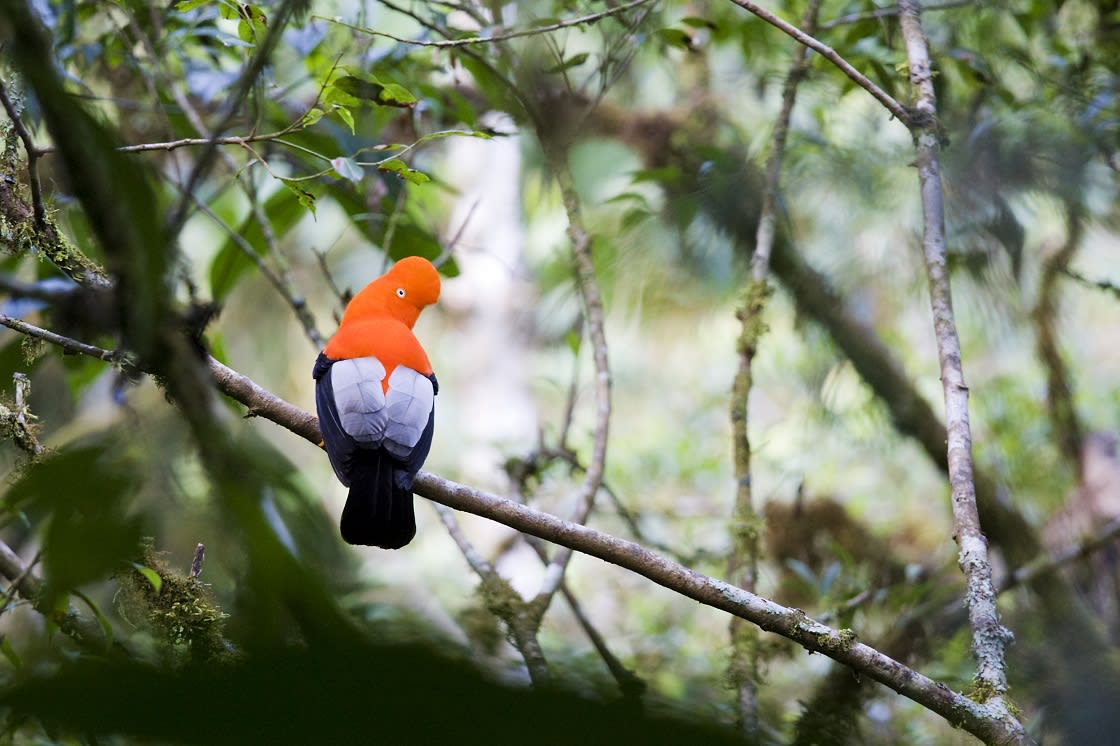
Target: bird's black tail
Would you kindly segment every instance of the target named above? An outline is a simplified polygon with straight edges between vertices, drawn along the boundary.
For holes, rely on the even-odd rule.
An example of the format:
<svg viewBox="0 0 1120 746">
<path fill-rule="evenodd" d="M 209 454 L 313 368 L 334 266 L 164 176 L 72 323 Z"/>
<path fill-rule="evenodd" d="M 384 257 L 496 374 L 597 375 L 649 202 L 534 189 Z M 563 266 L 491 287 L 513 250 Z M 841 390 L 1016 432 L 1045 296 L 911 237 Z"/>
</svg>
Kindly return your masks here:
<svg viewBox="0 0 1120 746">
<path fill-rule="evenodd" d="M 342 538 L 350 544 L 374 546 L 386 549 L 396 549 L 407 545 L 415 535 L 416 527 L 412 491 L 395 486 L 393 477 L 394 465 L 392 457 L 383 450 L 362 450 L 355 454 L 352 466 L 350 490 L 342 513 L 340 525 Z"/>
</svg>

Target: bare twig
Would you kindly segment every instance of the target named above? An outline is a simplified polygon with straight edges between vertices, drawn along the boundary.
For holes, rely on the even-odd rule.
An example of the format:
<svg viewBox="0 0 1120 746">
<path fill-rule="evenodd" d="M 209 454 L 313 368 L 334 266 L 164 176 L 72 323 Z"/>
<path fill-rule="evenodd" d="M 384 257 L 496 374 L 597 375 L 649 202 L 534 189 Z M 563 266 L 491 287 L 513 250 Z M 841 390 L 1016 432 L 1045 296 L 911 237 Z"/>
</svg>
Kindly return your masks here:
<svg viewBox="0 0 1120 746">
<path fill-rule="evenodd" d="M 1034 561 L 1018 568 L 1006 577 L 999 589 L 1000 594 L 1020 585 L 1028 584 L 1038 578 L 1051 573 L 1075 561 L 1085 558 L 1114 544 L 1120 537 L 1120 517 L 1111 521 L 1092 535 L 1057 552 L 1040 556 Z"/>
<path fill-rule="evenodd" d="M 293 132 L 290 127 L 276 132 L 238 136 L 227 136 L 211 138 L 200 137 L 192 138 L 183 138 L 171 141 L 144 143 L 120 146 L 117 150 L 124 153 L 137 153 L 159 151 L 168 152 L 187 147 L 204 147 L 228 145 L 241 146 L 258 142 L 275 141 Z M 39 152 L 43 154 L 50 154 L 56 152 L 56 148 L 52 146 L 43 146 Z"/>
<path fill-rule="evenodd" d="M 917 163 L 924 220 L 923 241 L 935 335 L 937 341 L 946 414 L 948 466 L 956 540 L 959 546 L 959 563 L 966 580 L 966 600 L 973 637 L 972 650 L 978 665 L 976 679 L 987 705 L 1021 741 L 1029 741 L 1021 723 L 1013 715 L 1006 700 L 1007 684 L 1004 653 L 1014 636 L 1000 623 L 987 542 L 980 525 L 976 502 L 967 390 L 963 373 L 960 342 L 954 317 L 944 233 L 944 218 L 939 158 L 939 134 L 936 128 L 936 102 L 928 46 L 920 21 L 920 7 L 915 0 L 900 0 L 901 24 L 916 101 L 915 110 L 924 124 L 913 128 L 917 143 Z"/>
<path fill-rule="evenodd" d="M 12 100 L 5 85 L 0 80 L 0 101 L 17 135 L 23 144 L 27 155 L 27 168 L 33 208 L 36 223 L 40 230 L 45 229 L 47 224 L 47 217 L 37 167 L 39 158 L 44 154 L 44 150 L 36 146 L 22 118 L 21 113 Z"/>
<path fill-rule="evenodd" d="M 201 575 L 205 554 L 205 545 L 202 543 L 198 543 L 195 548 L 189 573 L 189 577 L 193 578 L 197 578 Z"/>
<path fill-rule="evenodd" d="M 551 673 L 539 642 L 537 627 L 526 613 L 528 605 L 482 556 L 464 535 L 452 510 L 438 503 L 434 505 L 449 534 L 472 569 L 480 577 L 481 585 L 479 591 L 489 611 L 504 623 L 509 633 L 510 641 L 522 656 L 533 683 L 538 686 L 547 685 L 551 679 Z"/>
<path fill-rule="evenodd" d="M 92 345 L 87 344 L 36 326 L 21 320 L 0 314 L 0 324 L 26 335 L 40 339 L 70 352 L 96 358 L 120 366 L 122 370 L 131 375 L 138 372 L 130 356 L 125 353 L 108 350 Z"/>
<path fill-rule="evenodd" d="M 583 222 L 579 197 L 567 163 L 567 152 L 554 143 L 542 141 L 549 165 L 559 185 L 568 220 L 568 233 L 571 241 L 578 286 L 583 300 L 596 373 L 595 388 L 596 417 L 591 458 L 582 484 L 574 518 L 575 523 L 584 523 L 590 515 L 604 476 L 611 410 L 611 379 L 602 300 L 591 256 L 591 238 Z M 540 618 L 544 614 L 561 583 L 572 553 L 565 548 L 557 551 L 545 573 L 541 588 L 533 602 Z"/>
<path fill-rule="evenodd" d="M 897 16 L 901 12 L 897 6 L 891 6 L 867 12 L 850 14 L 836 18 L 821 25 L 821 30 L 827 30 L 864 21 Z M 975 5 L 979 0 L 953 0 L 949 2 L 929 4 L 923 4 L 922 9 L 923 13 L 946 10 Z"/>
<path fill-rule="evenodd" d="M 255 53 L 242 71 L 228 98 L 224 109 L 206 138 L 207 142 L 183 186 L 184 193 L 167 224 L 166 233 L 171 238 L 177 236 L 187 218 L 191 201 L 187 196 L 193 194 L 199 182 L 208 171 L 218 151 L 218 146 L 215 141 L 241 112 L 243 102 L 252 90 L 289 22 L 298 9 L 306 6 L 307 0 L 285 0 L 272 12 L 267 32 L 257 45 Z"/>
<path fill-rule="evenodd" d="M 646 684 L 640 677 L 627 667 L 614 655 L 605 639 L 587 616 L 577 598 L 570 588 L 566 581 L 561 581 L 560 592 L 578 622 L 618 685 L 623 697 L 640 697 L 646 690 Z M 543 542 L 533 537 L 529 537 L 528 543 L 545 566 L 549 566 L 549 558 Z"/>
<path fill-rule="evenodd" d="M 30 575 L 35 567 L 40 561 L 42 554 L 41 549 L 15 578 L 10 578 L 10 585 L 5 595 L 3 603 L 0 606 L 0 617 L 10 608 L 15 599 L 19 588 Z"/>
<path fill-rule="evenodd" d="M 1086 287 L 1104 291 L 1111 294 L 1118 300 L 1120 300 L 1120 285 L 1115 284 L 1106 280 L 1092 280 L 1070 268 L 1066 267 L 1061 270 L 1061 273 L 1078 283 Z"/>
<path fill-rule="evenodd" d="M 733 533 L 732 549 L 728 561 L 728 576 L 731 582 L 752 593 L 756 590 L 762 525 L 756 510 L 752 494 L 751 451 L 748 429 L 750 392 L 753 385 L 753 364 L 760 340 L 766 329 L 763 314 L 771 289 L 769 283 L 770 258 L 774 240 L 780 177 L 789 125 L 799 85 L 809 68 L 808 47 L 797 43 L 783 90 L 782 104 L 772 133 L 764 193 L 750 268 L 750 277 L 738 314 L 741 330 L 736 346 L 739 364 L 732 388 L 730 411 L 736 482 L 736 496 L 732 519 Z M 758 740 L 757 688 L 761 675 L 759 656 L 759 636 L 757 628 L 736 617 L 730 623 L 731 645 L 730 676 L 737 688 L 740 725 L 747 740 Z M 809 0 L 801 24 L 811 35 L 815 30 L 821 0 Z"/>
<path fill-rule="evenodd" d="M 603 11 L 532 28 L 499 33 L 488 36 L 478 36 L 459 39 L 429 40 L 410 39 L 344 22 L 339 19 L 316 15 L 311 18 L 343 26 L 352 30 L 373 36 L 383 37 L 404 44 L 421 47 L 453 48 L 501 42 L 528 36 L 535 36 L 569 28 L 593 24 L 605 18 L 622 14 L 628 10 L 656 1 L 654 0 L 632 0 L 631 2 L 616 6 Z"/>
<path fill-rule="evenodd" d="M 273 230 L 266 214 L 259 203 L 255 189 L 244 181 L 245 177 L 231 155 L 224 151 L 219 151 L 219 156 L 227 168 L 237 177 L 236 181 L 248 198 L 253 219 L 259 227 L 271 254 L 280 266 L 279 272 L 275 272 L 240 233 L 229 226 L 218 216 L 195 194 L 189 195 L 196 206 L 228 233 L 229 237 L 256 266 L 292 310 L 315 350 L 321 349 L 325 343 L 304 296 L 297 291 L 291 279 L 286 260 L 280 250 Z M 171 84 L 170 89 L 178 105 L 196 130 L 204 132 L 204 124 L 198 112 L 178 86 Z M 248 149 L 246 143 L 239 143 Z"/>
<path fill-rule="evenodd" d="M 892 115 L 908 126 L 912 123 L 913 113 L 856 69 L 834 50 L 808 34 L 749 0 L 729 0 L 735 4 L 743 8 L 792 37 L 801 44 L 812 49 L 834 64 L 850 79 L 868 92 L 888 109 Z"/>
<path fill-rule="evenodd" d="M 30 380 L 26 374 L 16 371 L 13 375 L 15 391 L 15 410 L 12 414 L 16 431 L 14 435 L 16 443 L 33 457 L 41 456 L 45 449 L 39 441 L 34 432 L 28 418 L 34 416 L 30 414 L 27 402 L 30 392 Z"/>
<path fill-rule="evenodd" d="M 1067 237 L 1061 248 L 1044 262 L 1037 303 L 1032 313 L 1035 329 L 1037 355 L 1047 372 L 1047 396 L 1046 401 L 1052 433 L 1063 455 L 1080 477 L 1083 473 L 1083 428 L 1077 413 L 1071 382 L 1071 374 L 1064 361 L 1057 338 L 1056 321 L 1059 288 L 1058 277 L 1068 267 L 1079 248 L 1084 231 L 1085 217 L 1083 207 L 1072 198 L 1066 203 L 1067 225 Z"/>
</svg>

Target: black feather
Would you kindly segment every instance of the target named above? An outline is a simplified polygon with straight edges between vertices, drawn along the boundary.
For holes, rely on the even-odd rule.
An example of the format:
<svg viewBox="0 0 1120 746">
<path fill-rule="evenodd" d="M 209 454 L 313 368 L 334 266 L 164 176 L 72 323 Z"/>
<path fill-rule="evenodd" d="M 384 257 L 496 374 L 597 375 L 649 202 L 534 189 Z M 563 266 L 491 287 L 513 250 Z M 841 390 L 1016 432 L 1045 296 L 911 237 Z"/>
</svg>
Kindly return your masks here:
<svg viewBox="0 0 1120 746">
<path fill-rule="evenodd" d="M 387 549 L 396 549 L 407 545 L 415 535 L 416 527 L 412 491 L 398 486 L 393 482 L 397 464 L 390 454 L 381 449 L 363 449 L 356 452 L 352 462 L 350 475 L 351 487 L 341 517 L 340 526 L 342 538 L 350 544 L 375 546 Z"/>
</svg>

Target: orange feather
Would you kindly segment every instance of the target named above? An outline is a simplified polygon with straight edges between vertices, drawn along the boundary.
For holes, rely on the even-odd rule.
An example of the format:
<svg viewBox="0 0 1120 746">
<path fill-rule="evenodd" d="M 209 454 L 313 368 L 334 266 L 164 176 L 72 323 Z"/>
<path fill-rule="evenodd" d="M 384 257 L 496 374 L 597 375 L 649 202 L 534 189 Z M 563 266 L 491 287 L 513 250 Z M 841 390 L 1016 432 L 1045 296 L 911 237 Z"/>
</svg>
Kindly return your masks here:
<svg viewBox="0 0 1120 746">
<path fill-rule="evenodd" d="M 440 276 L 430 261 L 419 257 L 407 257 L 399 261 L 384 275 L 371 282 L 350 301 L 344 313 L 338 330 L 324 349 L 324 354 L 334 360 L 376 356 L 386 368 L 386 378 L 382 386 L 387 386 L 388 377 L 397 365 L 404 365 L 428 376 L 432 371 L 428 356 L 412 332 L 412 328 L 424 307 L 437 301 L 440 293 Z"/>
</svg>

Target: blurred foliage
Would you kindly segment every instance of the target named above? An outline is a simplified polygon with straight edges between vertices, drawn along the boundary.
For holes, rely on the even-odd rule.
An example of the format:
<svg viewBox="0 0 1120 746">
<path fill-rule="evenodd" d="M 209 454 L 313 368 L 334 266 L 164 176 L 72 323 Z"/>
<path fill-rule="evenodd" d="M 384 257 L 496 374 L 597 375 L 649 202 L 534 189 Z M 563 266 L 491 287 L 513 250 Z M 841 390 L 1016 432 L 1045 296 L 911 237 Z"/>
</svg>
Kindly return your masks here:
<svg viewBox="0 0 1120 746">
<path fill-rule="evenodd" d="M 439 262 L 449 295 L 426 336 L 442 385 L 433 470 L 466 481 L 504 463 L 520 497 L 565 516 L 592 444 L 591 357 L 564 231 L 566 217 L 543 152 L 567 153 L 607 307 L 616 419 L 596 523 L 718 576 L 725 572 L 733 482 L 726 405 L 734 364 L 734 305 L 757 228 L 765 151 L 791 53 L 790 39 L 730 2 L 327 3 L 91 0 L 13 0 L 0 8 L 0 81 L 33 142 L 47 220 L 36 221 L 27 151 L 9 117 L 3 119 L 0 227 L 6 315 L 24 317 L 80 341 L 139 354 L 158 376 L 136 382 L 117 365 L 6 337 L 0 341 L 0 390 L 47 450 L 37 455 L 5 442 L 4 539 L 44 578 L 36 614 L 13 598 L 3 601 L 2 681 L 10 739 L 197 742 L 390 740 L 571 741 L 572 731 L 539 729 L 560 712 L 595 741 L 720 742 L 736 715 L 727 678 L 726 618 L 631 576 L 576 558 L 567 583 L 622 664 L 650 685 L 642 711 L 609 702 L 618 690 L 572 610 L 554 603 L 539 638 L 562 686 L 536 693 L 520 688 L 525 666 L 484 604 L 455 547 L 430 518 L 405 554 L 357 554 L 341 546 L 330 516 L 338 509 L 333 476 L 318 450 L 216 403 L 197 358 L 203 348 L 278 394 L 308 407 L 310 364 L 347 298 L 395 259 L 418 254 Z M 943 478 L 901 419 L 879 372 L 895 365 L 928 402 L 941 401 L 917 240 L 920 223 L 909 133 L 836 69 L 815 57 L 791 124 L 774 262 L 781 293 L 769 304 L 751 409 L 752 483 L 770 521 L 759 591 L 803 608 L 962 690 L 971 673 Z M 928 8 L 922 19 L 935 57 L 952 263 L 979 469 L 1025 528 L 1041 527 L 1085 476 L 1056 444 L 1046 361 L 1034 348 L 1040 278 L 1061 247 L 1071 244 L 1052 310 L 1083 431 L 1117 429 L 1116 297 L 1117 208 L 1120 132 L 1120 12 L 1114 2 L 1025 0 Z M 828 674 L 789 643 L 765 644 L 764 742 L 950 743 L 962 737 L 944 722 L 844 672 Z M 1087 743 L 1111 721 L 1092 704 L 1115 651 L 1090 650 L 1076 676 L 1063 674 L 1048 601 L 1021 589 L 1001 601 L 1019 642 L 1011 661 L 1016 699 L 1038 734 Z M 893 8 L 866 0 L 826 0 L 819 37 L 900 101 L 909 101 L 905 54 Z M 536 433 L 497 444 L 472 442 L 465 399 L 483 369 L 524 369 Z M 464 142 L 485 155 L 469 181 L 497 193 L 512 178 L 518 259 L 487 254 L 503 229 L 452 176 Z M 537 559 L 507 532 L 463 520 L 468 532 L 519 593 L 537 582 Z M 487 302 L 512 317 L 507 359 L 477 360 Z M 531 288 L 521 305 L 501 305 L 494 277 L 468 285 L 481 257 Z M 87 616 L 108 635 L 91 647 L 58 634 L 50 610 Z M 179 573 L 199 541 L 209 549 L 202 577 Z M 31 376 L 29 400 L 15 407 L 13 372 Z M 496 153 L 513 142 L 517 166 L 511 178 Z M 1021 536 L 991 535 L 1007 559 Z M 795 20 L 803 5 L 779 1 L 772 10 Z M 842 339 L 831 319 L 859 331 Z"/>
</svg>

